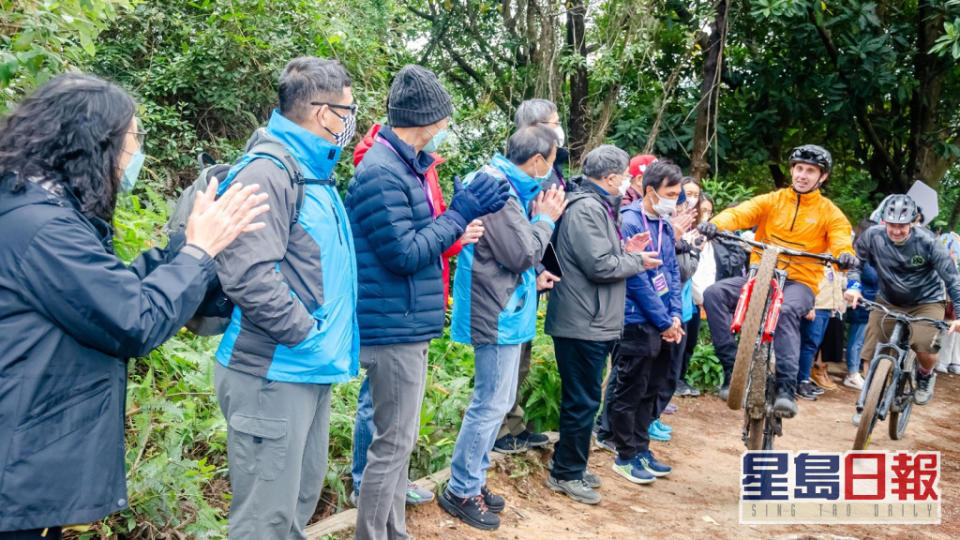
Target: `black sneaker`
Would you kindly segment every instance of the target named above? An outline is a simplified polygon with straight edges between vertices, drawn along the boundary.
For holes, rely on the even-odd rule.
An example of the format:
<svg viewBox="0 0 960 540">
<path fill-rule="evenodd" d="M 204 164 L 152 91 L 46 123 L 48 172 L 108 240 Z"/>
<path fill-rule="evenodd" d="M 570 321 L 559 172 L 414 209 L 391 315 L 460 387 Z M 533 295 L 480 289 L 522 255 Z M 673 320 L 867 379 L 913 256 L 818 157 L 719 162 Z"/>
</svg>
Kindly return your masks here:
<svg viewBox="0 0 960 540">
<path fill-rule="evenodd" d="M 516 438 L 526 442 L 527 448 L 537 448 L 545 446 L 549 443 L 549 439 L 546 435 L 528 430 L 523 430 Z"/>
<path fill-rule="evenodd" d="M 785 418 L 791 418 L 795 416 L 798 410 L 795 401 L 794 391 L 786 388 L 778 390 L 774 406 L 774 412 Z"/>
<path fill-rule="evenodd" d="M 524 452 L 531 448 L 527 440 L 522 439 L 519 437 L 508 434 L 495 441 L 493 449 L 494 451 L 505 454 L 514 454 Z"/>
<path fill-rule="evenodd" d="M 481 488 L 481 494 L 483 497 L 486 505 L 491 512 L 498 513 L 502 511 L 505 507 L 505 499 L 501 496 L 490 492 L 486 485 Z"/>
<path fill-rule="evenodd" d="M 699 391 L 691 386 L 684 380 L 680 380 L 677 385 L 674 395 L 684 397 L 682 396 L 696 397 L 700 395 Z"/>
<path fill-rule="evenodd" d="M 471 526 L 483 530 L 496 530 L 500 524 L 500 518 L 487 507 L 482 494 L 467 498 L 461 498 L 454 495 L 447 488 L 438 499 L 438 503 L 445 511 Z"/>
<path fill-rule="evenodd" d="M 805 399 L 813 401 L 817 400 L 817 396 L 814 390 L 814 385 L 810 381 L 806 380 L 798 383 L 795 393 L 796 396 Z"/>
</svg>

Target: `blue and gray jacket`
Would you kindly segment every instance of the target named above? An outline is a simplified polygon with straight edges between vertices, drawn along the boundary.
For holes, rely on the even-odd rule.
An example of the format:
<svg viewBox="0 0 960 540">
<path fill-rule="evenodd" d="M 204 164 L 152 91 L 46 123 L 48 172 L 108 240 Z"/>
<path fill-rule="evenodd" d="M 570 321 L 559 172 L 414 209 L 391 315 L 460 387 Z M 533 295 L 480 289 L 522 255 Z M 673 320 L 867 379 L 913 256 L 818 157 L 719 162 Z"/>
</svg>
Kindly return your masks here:
<svg viewBox="0 0 960 540">
<path fill-rule="evenodd" d="M 296 211 L 297 190 L 279 161 L 269 158 L 256 159 L 246 164 L 231 181 L 260 184 L 260 193 L 268 193 L 270 210 L 260 218 L 267 226 L 262 230 L 241 235 L 216 257 L 218 275 L 224 291 L 236 307 L 216 355 L 217 360 L 226 367 L 274 381 L 327 384 L 346 381 L 358 374 L 359 337 L 356 313 L 357 291 L 357 274 L 352 233 L 344 207 L 334 185 L 309 181 L 329 179 L 341 152 L 340 148 L 298 126 L 275 111 L 265 130 L 258 130 L 247 144 L 249 149 L 266 137 L 276 139 L 287 147 L 308 180 L 298 220 L 291 225 Z"/>
<path fill-rule="evenodd" d="M 652 242 L 646 251 L 657 251 L 663 264 L 657 268 L 643 271 L 627 280 L 627 287 L 625 309 L 625 324 L 646 324 L 654 326 L 661 332 L 670 328 L 674 317 L 682 318 L 682 288 L 678 263 L 675 251 L 674 231 L 668 220 L 663 220 L 647 215 L 645 221 L 643 213 L 642 199 L 638 199 L 628 206 L 621 209 L 623 234 L 627 238 L 649 230 Z M 661 271 L 667 280 L 668 291 L 661 296 L 654 288 L 653 279 Z M 661 234 L 660 229 L 661 220 L 663 225 Z"/>
<path fill-rule="evenodd" d="M 454 341 L 476 345 L 499 344 L 521 344 L 531 341 L 535 337 L 537 301 L 535 268 L 543 256 L 555 227 L 554 223 L 546 214 L 539 214 L 529 220 L 526 210 L 534 196 L 542 190 L 539 182 L 525 173 L 499 153 L 481 171 L 509 181 L 511 198 L 501 210 L 482 217 L 485 232 L 478 243 L 465 246 L 458 257 L 456 274 L 454 280 L 451 337 Z M 477 173 L 473 173 L 464 180 L 468 184 Z"/>
</svg>

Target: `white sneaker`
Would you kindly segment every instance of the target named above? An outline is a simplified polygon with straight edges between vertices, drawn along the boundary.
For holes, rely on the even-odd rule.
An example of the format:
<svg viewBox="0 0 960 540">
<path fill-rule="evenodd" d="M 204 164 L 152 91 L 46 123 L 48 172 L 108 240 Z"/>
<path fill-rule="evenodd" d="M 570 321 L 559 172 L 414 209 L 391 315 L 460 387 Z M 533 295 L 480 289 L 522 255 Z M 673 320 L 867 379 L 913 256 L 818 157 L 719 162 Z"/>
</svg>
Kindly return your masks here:
<svg viewBox="0 0 960 540">
<path fill-rule="evenodd" d="M 859 426 L 859 424 L 861 420 L 862 413 L 858 412 L 857 412 L 852 416 L 851 421 L 854 426 Z"/>
<path fill-rule="evenodd" d="M 949 373 L 954 374 L 960 374 L 960 364 L 954 363 L 953 363 L 948 366 Z"/>
<path fill-rule="evenodd" d="M 935 366 L 935 371 L 942 373 L 947 373 L 949 369 L 949 365 L 947 363 L 943 362 L 938 362 Z"/>
<path fill-rule="evenodd" d="M 856 389 L 862 389 L 864 384 L 864 380 L 859 372 L 857 372 L 852 375 L 845 376 L 843 383 L 844 386 Z"/>
</svg>

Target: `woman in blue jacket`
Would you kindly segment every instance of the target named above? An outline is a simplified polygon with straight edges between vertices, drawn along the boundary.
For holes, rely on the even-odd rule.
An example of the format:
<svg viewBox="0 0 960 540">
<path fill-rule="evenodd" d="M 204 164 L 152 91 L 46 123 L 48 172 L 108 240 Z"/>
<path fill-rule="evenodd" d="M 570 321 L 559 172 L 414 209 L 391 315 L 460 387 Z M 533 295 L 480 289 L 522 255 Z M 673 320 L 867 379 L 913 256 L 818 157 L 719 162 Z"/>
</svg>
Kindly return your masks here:
<svg viewBox="0 0 960 540">
<path fill-rule="evenodd" d="M 127 267 L 113 252 L 111 224 L 119 190 L 132 188 L 144 159 L 142 151 L 143 133 L 135 116 L 136 105 L 124 90 L 93 76 L 66 73 L 49 80 L 0 122 L 0 249 L 0 539 L 59 538 L 61 525 L 91 522 L 128 507 L 124 461 L 124 415 L 127 358 L 144 355 L 170 337 L 191 317 L 216 279 L 213 257 L 242 232 L 260 228 L 251 220 L 267 209 L 255 186 L 234 186 L 215 202 L 216 182 L 197 198 L 185 232 L 171 238 L 168 248 L 149 250 Z"/>
</svg>

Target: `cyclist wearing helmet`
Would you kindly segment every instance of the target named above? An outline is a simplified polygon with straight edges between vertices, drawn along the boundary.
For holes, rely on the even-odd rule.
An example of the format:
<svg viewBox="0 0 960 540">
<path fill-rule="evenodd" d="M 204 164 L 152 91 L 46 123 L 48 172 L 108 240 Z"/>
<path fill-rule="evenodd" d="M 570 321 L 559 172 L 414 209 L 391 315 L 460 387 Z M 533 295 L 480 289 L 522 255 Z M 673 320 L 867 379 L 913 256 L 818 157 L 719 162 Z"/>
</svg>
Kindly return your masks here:
<svg viewBox="0 0 960 540">
<path fill-rule="evenodd" d="M 852 243 L 852 228 L 845 216 L 832 202 L 820 193 L 819 188 L 828 177 L 832 166 L 832 159 L 828 151 L 817 145 L 804 145 L 793 149 L 790 158 L 792 186 L 759 196 L 720 213 L 710 221 L 699 225 L 698 231 L 709 239 L 720 230 L 734 231 L 756 227 L 755 241 L 779 245 L 796 250 L 819 254 L 828 253 L 840 259 L 844 270 L 856 263 Z M 778 265 L 787 271 L 782 311 L 774 337 L 777 395 L 774 406 L 777 413 L 788 419 L 796 414 L 795 394 L 801 338 L 800 333 L 801 318 L 811 310 L 824 272 L 822 264 L 813 261 L 797 260 Z M 729 328 L 745 277 L 732 277 L 715 283 L 704 292 L 704 307 L 717 355 L 723 367 L 724 381 L 720 394 L 721 399 L 727 399 L 731 374 L 738 345 Z M 751 262 L 758 263 L 760 258 L 755 254 Z"/>
<path fill-rule="evenodd" d="M 960 275 L 948 251 L 930 230 L 917 226 L 918 208 L 913 199 L 906 195 L 893 195 L 885 201 L 881 214 L 882 224 L 870 227 L 857 240 L 857 255 L 877 269 L 879 280 L 877 302 L 915 317 L 943 318 L 945 311 L 944 283 L 950 300 L 960 306 Z M 919 362 L 914 400 L 919 405 L 925 405 L 932 398 L 935 379 L 934 369 L 939 351 L 939 331 L 931 325 L 919 323 L 910 326 L 910 342 Z M 864 346 L 861 354 L 862 364 L 866 367 L 872 358 L 877 344 L 892 332 L 893 320 L 883 324 L 883 312 L 872 311 L 869 318 Z M 855 307 L 861 298 L 860 268 L 849 271 L 849 285 L 844 297 Z M 951 323 L 950 332 L 960 331 L 960 320 Z"/>
</svg>

